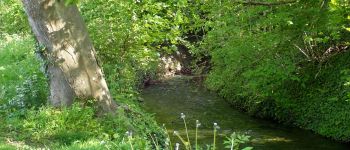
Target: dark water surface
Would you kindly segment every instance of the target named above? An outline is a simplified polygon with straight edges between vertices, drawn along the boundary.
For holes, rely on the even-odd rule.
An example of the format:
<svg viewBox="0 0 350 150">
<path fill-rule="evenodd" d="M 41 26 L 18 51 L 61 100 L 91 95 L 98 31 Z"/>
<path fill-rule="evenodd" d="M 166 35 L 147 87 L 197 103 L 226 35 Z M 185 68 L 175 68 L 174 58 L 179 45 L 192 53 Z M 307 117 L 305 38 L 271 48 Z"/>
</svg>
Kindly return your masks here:
<svg viewBox="0 0 350 150">
<path fill-rule="evenodd" d="M 223 149 L 223 140 L 225 135 L 228 136 L 233 132 L 239 132 L 248 133 L 251 137 L 251 141 L 248 145 L 253 147 L 257 150 L 334 150 L 350 150 L 350 145 L 339 143 L 333 141 L 314 134 L 312 132 L 303 130 L 296 128 L 287 127 L 273 122 L 253 118 L 243 113 L 233 109 L 229 104 L 215 94 L 203 88 L 193 85 L 188 77 L 176 77 L 163 83 L 150 86 L 143 90 L 142 97 L 145 99 L 142 105 L 147 112 L 154 113 L 156 119 L 159 124 L 164 124 L 172 136 L 174 130 L 179 131 L 182 136 L 186 139 L 183 121 L 180 117 L 180 113 L 185 113 L 192 146 L 194 144 L 195 120 L 199 120 L 202 125 L 199 130 L 198 136 L 198 140 L 202 147 L 206 144 L 211 144 L 213 140 L 213 123 L 215 122 L 220 126 L 218 144 L 218 149 Z M 171 136 L 172 141 L 179 142 L 176 137 Z"/>
</svg>

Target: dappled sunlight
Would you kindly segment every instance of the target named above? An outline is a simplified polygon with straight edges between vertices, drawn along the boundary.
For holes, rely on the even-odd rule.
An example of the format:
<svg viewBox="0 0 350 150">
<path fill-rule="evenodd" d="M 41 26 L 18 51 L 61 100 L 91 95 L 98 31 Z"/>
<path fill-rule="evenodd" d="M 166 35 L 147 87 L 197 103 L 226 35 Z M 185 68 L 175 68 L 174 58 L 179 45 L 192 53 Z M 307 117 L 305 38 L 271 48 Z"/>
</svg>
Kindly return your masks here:
<svg viewBox="0 0 350 150">
<path fill-rule="evenodd" d="M 281 142 L 286 143 L 290 143 L 294 141 L 292 140 L 287 138 L 281 137 L 274 137 L 266 136 L 268 137 L 256 138 L 252 139 L 251 142 L 255 144 L 260 144 L 273 143 L 277 143 Z"/>
<path fill-rule="evenodd" d="M 162 64 L 161 62 L 160 67 L 164 72 L 164 77 L 168 78 L 174 76 L 177 71 L 178 73 L 181 69 L 182 68 L 181 63 L 172 56 L 165 56 L 161 57 Z"/>
<path fill-rule="evenodd" d="M 85 24 L 76 5 L 69 5 L 64 1 L 47 0 L 45 1 L 24 1 L 30 24 L 39 43 L 44 47 L 45 51 L 42 55 L 44 60 L 49 62 L 45 71 L 47 72 L 49 78 L 50 92 L 50 103 L 58 107 L 64 105 L 72 105 L 74 98 L 87 99 L 96 99 L 100 108 L 101 106 L 101 112 L 110 112 L 115 110 L 117 106 L 111 96 L 101 69 L 97 61 L 94 47 L 86 29 Z"/>
<path fill-rule="evenodd" d="M 50 22 L 46 24 L 46 28 L 47 28 L 49 33 L 56 32 L 63 29 L 64 28 L 66 24 L 62 19 L 57 19 L 59 20 L 53 20 Z"/>
<path fill-rule="evenodd" d="M 44 9 L 48 9 L 54 6 L 56 1 L 57 0 L 46 0 L 44 4 L 42 5 L 44 5 Z"/>
<path fill-rule="evenodd" d="M 212 137 L 213 135 L 213 130 L 208 129 L 204 129 L 200 128 L 198 130 L 198 139 L 205 139 L 209 137 Z M 186 136 L 186 132 L 185 129 L 173 130 L 175 129 L 170 129 L 169 128 L 168 133 L 174 137 L 175 137 L 174 132 L 174 131 L 178 131 L 178 132 L 180 135 L 185 137 Z M 195 137 L 195 129 L 188 129 L 188 133 L 191 138 Z M 232 133 L 226 134 L 220 134 L 220 133 L 217 135 L 221 136 L 225 136 L 230 134 Z"/>
<path fill-rule="evenodd" d="M 229 149 L 286 150 L 305 149 L 309 150 L 330 149 L 349 150 L 350 143 L 339 143 L 350 141 L 350 104 L 350 71 L 349 67 L 350 7 L 349 0 L 222 0 L 218 1 L 202 0 L 29 0 L 0 0 L 0 60 L 0 149 L 48 149 L 75 150 L 79 149 L 168 150 L 196 150 L 200 149 L 217 150 Z"/>
<path fill-rule="evenodd" d="M 16 141 L 10 138 L 6 138 L 6 144 L 10 145 L 17 149 L 30 149 L 30 146 L 26 145 L 25 142 L 21 141 Z M 1 150 L 1 146 L 0 148 Z"/>
</svg>

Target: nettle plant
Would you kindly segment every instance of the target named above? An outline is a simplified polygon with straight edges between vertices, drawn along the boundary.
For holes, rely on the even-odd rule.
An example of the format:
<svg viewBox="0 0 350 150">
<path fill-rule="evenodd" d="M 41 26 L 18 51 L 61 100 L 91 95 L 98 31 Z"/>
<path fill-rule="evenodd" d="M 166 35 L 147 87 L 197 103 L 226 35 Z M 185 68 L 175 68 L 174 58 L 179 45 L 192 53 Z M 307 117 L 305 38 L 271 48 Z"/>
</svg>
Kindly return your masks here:
<svg viewBox="0 0 350 150">
<path fill-rule="evenodd" d="M 45 90 L 43 90 L 45 87 L 45 85 L 40 85 L 40 78 L 36 75 L 35 74 L 30 77 L 27 78 L 22 84 L 17 86 L 16 89 L 16 93 L 18 94 L 9 101 L 9 106 L 21 108 L 41 107 L 40 106 L 45 104 L 46 98 L 46 94 Z"/>
</svg>

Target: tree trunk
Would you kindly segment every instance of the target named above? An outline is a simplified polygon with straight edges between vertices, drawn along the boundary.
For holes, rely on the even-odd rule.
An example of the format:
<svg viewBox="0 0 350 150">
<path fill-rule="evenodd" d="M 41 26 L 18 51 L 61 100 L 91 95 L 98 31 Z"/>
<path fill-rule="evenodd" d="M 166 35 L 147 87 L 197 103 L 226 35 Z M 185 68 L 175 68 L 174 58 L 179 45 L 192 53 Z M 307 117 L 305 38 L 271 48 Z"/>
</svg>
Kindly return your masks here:
<svg viewBox="0 0 350 150">
<path fill-rule="evenodd" d="M 104 112 L 113 112 L 117 109 L 117 105 L 113 100 L 111 96 L 105 80 L 102 71 L 97 62 L 94 48 L 89 36 L 84 22 L 76 5 L 65 6 L 64 0 L 22 0 L 30 24 L 39 44 L 45 47 L 44 54 L 44 59 L 47 63 L 47 68 L 46 72 L 49 79 L 50 95 L 49 101 L 52 105 L 57 107 L 64 106 L 70 106 L 75 98 L 82 99 L 93 99 L 97 100 L 100 109 Z"/>
</svg>

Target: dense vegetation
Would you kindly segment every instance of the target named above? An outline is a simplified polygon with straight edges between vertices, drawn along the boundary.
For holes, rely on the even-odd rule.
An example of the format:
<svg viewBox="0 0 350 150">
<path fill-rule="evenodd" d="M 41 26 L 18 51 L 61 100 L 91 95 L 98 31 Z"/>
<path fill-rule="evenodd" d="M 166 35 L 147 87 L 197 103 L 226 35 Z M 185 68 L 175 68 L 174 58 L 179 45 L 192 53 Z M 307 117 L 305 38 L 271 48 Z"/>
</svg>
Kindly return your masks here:
<svg viewBox="0 0 350 150">
<path fill-rule="evenodd" d="M 42 62 L 37 57 L 36 45 L 20 1 L 14 0 L 0 1 L 0 18 L 1 22 L 0 45 L 0 107 L 0 148 L 21 149 L 47 147 L 58 149 L 103 149 L 107 148 L 118 149 L 130 149 L 130 141 L 134 149 L 151 149 L 154 144 L 151 139 L 156 139 L 160 146 L 165 144 L 164 130 L 158 126 L 150 115 L 144 113 L 137 105 L 138 94 L 137 87 L 143 73 L 152 69 L 152 59 L 156 52 L 136 51 L 143 47 L 141 43 L 130 48 L 126 44 L 139 41 L 124 41 L 121 37 L 129 30 L 128 6 L 113 2 L 113 10 L 122 10 L 123 15 L 113 14 L 109 17 L 114 17 L 115 21 L 126 23 L 118 26 L 110 33 L 110 22 L 100 23 L 101 19 L 108 20 L 106 13 L 112 10 L 99 10 L 112 3 L 102 3 L 102 1 L 86 2 L 81 2 L 80 7 L 87 21 L 94 42 L 102 60 L 105 73 L 114 98 L 128 109 L 120 109 L 117 117 L 106 116 L 102 117 L 96 117 L 94 108 L 92 104 L 86 104 L 82 109 L 78 103 L 71 107 L 58 110 L 46 105 L 48 89 L 45 76 L 40 67 Z M 107 43 L 110 36 L 115 36 L 120 41 L 114 41 L 112 45 Z M 126 49 L 120 50 L 123 43 Z M 130 39 L 135 39 L 135 35 L 131 35 Z M 106 30 L 100 30 L 104 25 Z M 11 145 L 1 145 L 6 142 Z M 99 3 L 105 6 L 98 7 Z M 138 58 L 146 59 L 143 62 Z M 129 33 L 138 35 L 142 33 Z M 154 69 L 157 64 L 153 64 Z M 120 45 L 116 44 L 121 41 Z"/>
<path fill-rule="evenodd" d="M 152 138 L 163 144 L 165 139 L 163 131 L 149 115 L 145 114 L 137 105 L 138 89 L 146 77 L 155 78 L 159 70 L 159 56 L 176 52 L 179 46 L 185 46 L 193 56 L 192 73 L 208 73 L 206 84 L 208 88 L 216 91 L 235 106 L 255 116 L 274 120 L 312 130 L 322 135 L 343 141 L 350 141 L 350 103 L 350 67 L 348 50 L 350 45 L 350 2 L 346 0 L 308 0 L 286 1 L 268 0 L 259 2 L 222 0 L 165 0 L 161 1 L 153 0 L 97 0 L 91 1 L 81 0 L 78 5 L 88 27 L 89 34 L 93 41 L 110 88 L 115 99 L 131 109 L 121 110 L 117 118 L 105 117 L 99 118 L 94 116 L 94 108 L 88 105 L 82 109 L 77 103 L 72 108 L 54 109 L 46 106 L 47 92 L 46 78 L 40 70 L 41 63 L 36 57 L 35 43 L 22 6 L 18 0 L 1 0 L 0 5 L 0 119 L 0 148 L 2 148 L 1 141 L 11 141 L 16 147 L 51 147 L 65 149 L 88 148 L 130 148 L 129 140 L 133 143 L 135 149 L 153 147 Z M 134 131 L 133 137 L 125 135 L 125 131 Z M 26 143 L 16 143 L 22 140 Z"/>
<path fill-rule="evenodd" d="M 313 130 L 318 133 L 336 139 L 346 141 L 350 141 L 349 112 L 349 89 L 348 84 L 349 54 L 348 49 L 350 43 L 349 22 L 350 5 L 349 1 L 334 0 L 330 1 L 305 1 L 302 0 L 285 4 L 271 5 L 248 4 L 236 4 L 231 1 L 223 1 L 209 12 L 208 16 L 212 16 L 210 28 L 199 48 L 202 54 L 211 56 L 212 69 L 207 80 L 208 87 L 214 90 L 227 99 L 234 105 L 256 116 L 267 118 Z"/>
<path fill-rule="evenodd" d="M 143 115 L 143 112 L 135 105 L 133 100 L 137 96 L 130 96 L 127 99 L 127 93 L 120 93 L 114 92 L 116 98 L 132 109 L 132 112 L 126 112 L 120 110 L 118 117 L 114 117 L 108 116 L 100 118 L 96 118 L 92 105 L 88 105 L 82 109 L 78 103 L 70 108 L 65 108 L 58 110 L 45 105 L 47 97 L 47 88 L 45 76 L 40 70 L 40 63 L 36 58 L 34 52 L 35 43 L 30 36 L 6 35 L 2 41 L 0 46 L 1 82 L 0 117 L 1 121 L 0 128 L 1 141 L 7 141 L 15 147 L 3 147 L 0 143 L 0 149 L 4 148 L 21 149 L 41 147 L 46 146 L 57 149 L 75 149 L 79 148 L 92 149 L 103 149 L 107 147 L 121 149 L 129 149 L 130 145 L 128 139 L 133 142 L 133 147 L 142 149 L 151 146 L 150 136 L 159 135 L 156 137 L 161 141 L 163 134 L 162 129 L 156 125 L 152 118 L 148 115 Z M 125 134 L 128 130 L 134 132 L 131 139 Z"/>
</svg>

